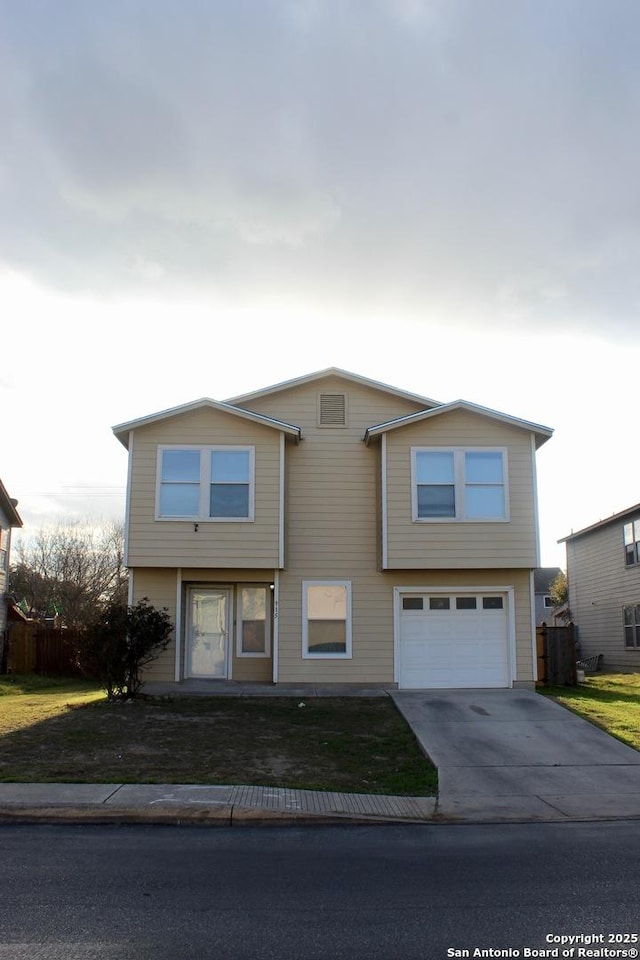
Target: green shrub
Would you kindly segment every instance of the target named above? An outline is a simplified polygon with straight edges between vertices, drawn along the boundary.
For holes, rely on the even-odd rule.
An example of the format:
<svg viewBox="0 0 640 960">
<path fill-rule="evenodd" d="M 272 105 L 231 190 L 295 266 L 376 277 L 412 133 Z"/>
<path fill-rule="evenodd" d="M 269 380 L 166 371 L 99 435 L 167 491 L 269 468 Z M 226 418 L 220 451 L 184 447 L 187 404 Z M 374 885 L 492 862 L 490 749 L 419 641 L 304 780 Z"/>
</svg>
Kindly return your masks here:
<svg viewBox="0 0 640 960">
<path fill-rule="evenodd" d="M 143 668 L 158 657 L 168 644 L 174 627 L 166 609 L 158 610 L 149 603 L 146 597 L 132 607 L 116 602 L 108 605 L 86 630 L 79 644 L 77 654 L 78 662 L 83 672 L 96 678 L 103 684 L 110 700 L 136 698 L 142 682 L 141 673 Z"/>
</svg>

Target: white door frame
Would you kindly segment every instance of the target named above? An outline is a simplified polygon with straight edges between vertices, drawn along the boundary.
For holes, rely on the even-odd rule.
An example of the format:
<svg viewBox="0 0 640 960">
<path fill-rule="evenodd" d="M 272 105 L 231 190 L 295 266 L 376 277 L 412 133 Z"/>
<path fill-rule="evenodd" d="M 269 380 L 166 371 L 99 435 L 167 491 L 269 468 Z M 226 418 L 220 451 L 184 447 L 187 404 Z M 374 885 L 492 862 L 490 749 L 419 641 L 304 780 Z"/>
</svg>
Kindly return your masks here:
<svg viewBox="0 0 640 960">
<path fill-rule="evenodd" d="M 230 585 L 219 586 L 211 583 L 191 584 L 187 587 L 186 594 L 184 660 L 184 675 L 186 679 L 194 678 L 190 671 L 190 650 L 192 623 L 192 593 L 197 592 L 207 592 L 222 594 L 226 597 L 226 637 L 224 657 L 224 671 L 223 676 L 208 676 L 198 675 L 201 679 L 231 679 L 231 675 L 233 643 L 233 625 L 235 619 L 233 609 L 234 591 Z"/>
</svg>

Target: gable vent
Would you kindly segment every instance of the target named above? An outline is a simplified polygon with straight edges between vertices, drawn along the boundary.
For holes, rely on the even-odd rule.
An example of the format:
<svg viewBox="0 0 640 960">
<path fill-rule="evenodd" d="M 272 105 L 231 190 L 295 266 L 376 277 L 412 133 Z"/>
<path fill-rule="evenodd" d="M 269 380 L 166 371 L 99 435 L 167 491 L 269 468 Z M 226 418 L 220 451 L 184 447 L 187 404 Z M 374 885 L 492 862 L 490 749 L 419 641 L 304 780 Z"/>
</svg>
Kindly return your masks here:
<svg viewBox="0 0 640 960">
<path fill-rule="evenodd" d="M 319 403 L 319 424 L 322 426 L 346 426 L 346 396 L 343 394 L 320 394 Z"/>
</svg>

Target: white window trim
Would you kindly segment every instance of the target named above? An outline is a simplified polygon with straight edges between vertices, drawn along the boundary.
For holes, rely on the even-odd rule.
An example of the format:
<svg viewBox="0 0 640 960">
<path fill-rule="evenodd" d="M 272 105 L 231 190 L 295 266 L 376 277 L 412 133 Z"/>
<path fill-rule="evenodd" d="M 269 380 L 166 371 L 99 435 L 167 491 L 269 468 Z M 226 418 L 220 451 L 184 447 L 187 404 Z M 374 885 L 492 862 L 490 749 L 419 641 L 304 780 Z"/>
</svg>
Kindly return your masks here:
<svg viewBox="0 0 640 960">
<path fill-rule="evenodd" d="M 424 446 L 419 447 L 411 447 L 411 495 L 412 521 L 416 523 L 502 523 L 509 522 L 510 518 L 508 464 L 508 452 L 506 447 L 477 447 L 473 446 L 455 447 Z M 503 463 L 503 480 L 505 515 L 497 518 L 469 518 L 464 515 L 465 507 L 465 492 L 466 482 L 464 470 L 464 454 L 479 452 L 501 454 Z M 417 474 L 417 454 L 430 452 L 437 453 L 452 453 L 454 457 L 454 481 L 456 512 L 456 517 L 418 517 Z"/>
<path fill-rule="evenodd" d="M 268 659 L 271 655 L 271 595 L 272 591 L 268 585 L 260 583 L 255 584 L 249 583 L 237 584 L 236 595 L 236 657 L 244 659 Z M 244 652 L 242 649 L 242 626 L 243 622 L 242 609 L 242 590 L 245 589 L 264 589 L 266 594 L 265 611 L 266 615 L 265 624 L 265 651 L 261 653 L 259 652 Z"/>
<path fill-rule="evenodd" d="M 302 658 L 310 660 L 339 660 L 352 659 L 352 607 L 351 582 L 344 580 L 307 580 L 302 582 Z M 345 626 L 346 648 L 345 653 L 311 653 L 308 649 L 308 622 L 307 609 L 308 603 L 307 598 L 309 586 L 341 586 L 346 588 L 347 617 Z"/>
<path fill-rule="evenodd" d="M 202 523 L 241 523 L 254 522 L 255 514 L 255 447 L 250 445 L 217 444 L 213 445 L 183 444 L 166 444 L 158 446 L 157 455 L 156 490 L 155 519 L 162 522 L 183 521 Z M 209 517 L 211 456 L 216 451 L 232 451 L 247 452 L 249 456 L 249 498 L 248 509 L 249 513 L 247 517 Z M 160 512 L 160 498 L 162 478 L 162 455 L 165 450 L 196 450 L 200 452 L 200 491 L 198 515 L 170 516 L 162 516 Z"/>
</svg>

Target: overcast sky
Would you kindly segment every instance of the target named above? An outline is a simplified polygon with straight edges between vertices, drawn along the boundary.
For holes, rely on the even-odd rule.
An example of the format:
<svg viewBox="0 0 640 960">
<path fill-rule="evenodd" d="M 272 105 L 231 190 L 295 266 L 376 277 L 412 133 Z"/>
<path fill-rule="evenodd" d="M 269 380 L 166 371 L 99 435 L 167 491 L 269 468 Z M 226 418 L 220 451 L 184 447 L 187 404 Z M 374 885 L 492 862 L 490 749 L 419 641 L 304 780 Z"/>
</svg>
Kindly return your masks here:
<svg viewBox="0 0 640 960">
<path fill-rule="evenodd" d="M 463 398 L 557 428 L 539 455 L 542 562 L 563 565 L 557 538 L 639 501 L 638 374 L 640 367 L 640 56 L 640 4 L 635 0 L 126 0 L 0 0 L 0 302 L 3 337 L 0 395 L 9 442 L 3 443 L 0 476 L 19 503 L 27 531 L 58 517 L 120 515 L 127 456 L 110 432 L 111 425 L 206 395 L 220 399 L 333 364 L 442 401 Z"/>
</svg>

